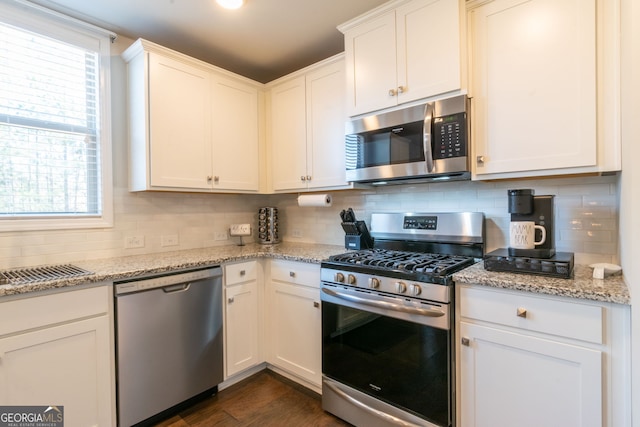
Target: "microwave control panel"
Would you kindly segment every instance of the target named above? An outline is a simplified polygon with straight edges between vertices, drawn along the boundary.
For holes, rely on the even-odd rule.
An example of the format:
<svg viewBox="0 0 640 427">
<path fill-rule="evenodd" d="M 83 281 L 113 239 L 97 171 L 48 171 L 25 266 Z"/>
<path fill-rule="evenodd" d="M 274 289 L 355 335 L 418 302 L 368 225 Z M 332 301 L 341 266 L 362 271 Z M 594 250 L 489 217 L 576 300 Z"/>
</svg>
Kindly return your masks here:
<svg viewBox="0 0 640 427">
<path fill-rule="evenodd" d="M 434 118 L 433 141 L 434 139 L 433 150 L 433 159 L 443 159 L 457 157 L 465 157 L 467 154 L 467 138 L 466 113 L 460 113 Z"/>
</svg>

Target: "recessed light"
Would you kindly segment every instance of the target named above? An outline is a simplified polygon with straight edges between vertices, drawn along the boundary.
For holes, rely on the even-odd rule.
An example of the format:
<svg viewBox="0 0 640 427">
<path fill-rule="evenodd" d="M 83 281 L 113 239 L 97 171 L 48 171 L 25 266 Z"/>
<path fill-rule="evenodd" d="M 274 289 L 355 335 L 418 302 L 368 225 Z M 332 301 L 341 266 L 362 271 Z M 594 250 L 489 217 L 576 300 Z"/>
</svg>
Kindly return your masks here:
<svg viewBox="0 0 640 427">
<path fill-rule="evenodd" d="M 221 6 L 228 9 L 237 9 L 241 7 L 244 3 L 244 0 L 216 0 L 217 3 Z"/>
</svg>

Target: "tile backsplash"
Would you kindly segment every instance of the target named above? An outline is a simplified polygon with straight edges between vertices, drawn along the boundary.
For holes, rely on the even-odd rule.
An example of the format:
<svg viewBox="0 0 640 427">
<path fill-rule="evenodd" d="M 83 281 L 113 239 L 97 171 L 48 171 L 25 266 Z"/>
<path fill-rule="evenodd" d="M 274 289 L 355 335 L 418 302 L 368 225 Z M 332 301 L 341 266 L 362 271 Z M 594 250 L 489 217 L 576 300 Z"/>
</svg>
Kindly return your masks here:
<svg viewBox="0 0 640 427">
<path fill-rule="evenodd" d="M 339 211 L 352 206 L 358 217 L 368 223 L 372 212 L 409 212 L 482 211 L 486 214 L 487 251 L 507 246 L 509 215 L 507 211 L 507 190 L 514 188 L 533 188 L 536 195 L 555 194 L 556 236 L 556 250 L 575 252 L 577 263 L 618 262 L 618 180 L 616 176 L 591 177 L 485 182 L 459 182 L 397 186 L 333 192 L 333 206 L 326 208 L 297 207 L 297 194 L 270 195 L 181 194 L 177 193 L 131 193 L 121 186 L 114 188 L 114 227 L 109 229 L 17 232 L 0 233 L 0 267 L 5 268 L 152 253 L 238 243 L 239 238 L 226 235 L 230 224 L 248 222 L 255 226 L 259 206 L 275 206 L 279 208 L 280 238 L 289 241 L 344 245 L 344 234 L 340 226 Z M 125 239 L 131 236 L 144 236 L 144 248 L 124 249 Z M 161 246 L 165 236 L 178 236 L 178 246 Z"/>
<path fill-rule="evenodd" d="M 305 208 L 297 206 L 295 196 L 273 196 L 272 203 L 280 208 L 285 240 L 330 243 L 344 245 L 344 234 L 340 226 L 339 211 L 347 207 L 352 207 L 359 219 L 363 219 L 369 224 L 370 214 L 374 212 L 417 212 L 478 211 L 484 212 L 486 217 L 486 229 L 487 251 L 508 246 L 509 221 L 507 189 L 533 188 L 536 195 L 555 194 L 556 250 L 574 252 L 578 263 L 587 264 L 594 262 L 618 262 L 618 178 L 614 176 L 593 176 L 568 178 L 482 182 L 456 182 L 429 184 L 393 186 L 368 190 L 353 190 L 333 193 L 333 205 L 329 208 Z"/>
</svg>

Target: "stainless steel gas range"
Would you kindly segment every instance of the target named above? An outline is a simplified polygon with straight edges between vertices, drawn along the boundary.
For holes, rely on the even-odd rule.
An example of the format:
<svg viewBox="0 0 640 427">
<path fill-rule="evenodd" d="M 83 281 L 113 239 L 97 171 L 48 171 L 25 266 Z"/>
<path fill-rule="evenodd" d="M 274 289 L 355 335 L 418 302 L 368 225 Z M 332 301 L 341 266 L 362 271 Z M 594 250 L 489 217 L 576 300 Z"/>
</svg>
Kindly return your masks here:
<svg viewBox="0 0 640 427">
<path fill-rule="evenodd" d="M 332 256 L 321 264 L 323 408 L 356 426 L 454 426 L 455 379 L 453 283 L 452 274 L 476 262 L 484 253 L 484 214 L 475 212 L 459 213 L 389 213 L 371 214 L 371 233 L 374 238 L 374 248 Z"/>
</svg>

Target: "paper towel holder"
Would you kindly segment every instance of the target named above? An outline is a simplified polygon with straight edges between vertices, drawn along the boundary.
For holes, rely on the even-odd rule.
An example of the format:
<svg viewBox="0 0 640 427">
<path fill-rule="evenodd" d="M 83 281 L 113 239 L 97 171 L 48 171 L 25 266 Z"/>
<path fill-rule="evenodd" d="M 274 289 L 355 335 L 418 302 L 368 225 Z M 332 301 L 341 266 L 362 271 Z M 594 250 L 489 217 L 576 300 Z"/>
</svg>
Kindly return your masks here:
<svg viewBox="0 0 640 427">
<path fill-rule="evenodd" d="M 332 206 L 332 198 L 331 194 L 299 194 L 297 198 L 297 202 L 299 207 L 328 207 Z"/>
</svg>

